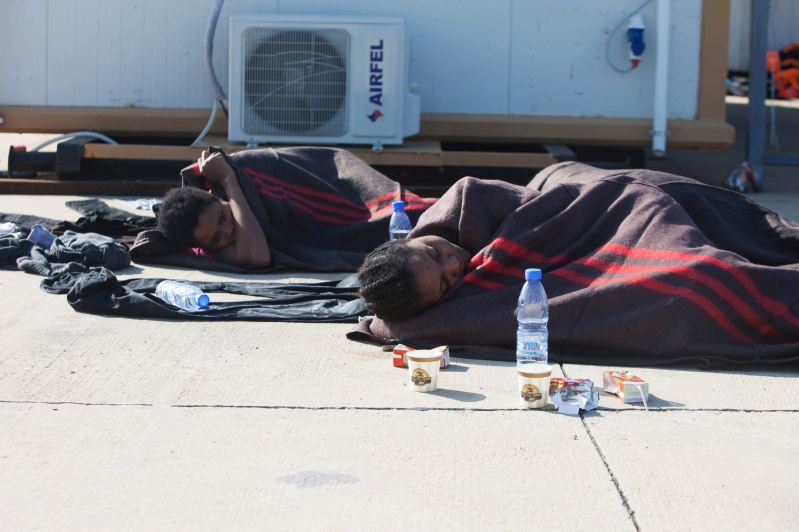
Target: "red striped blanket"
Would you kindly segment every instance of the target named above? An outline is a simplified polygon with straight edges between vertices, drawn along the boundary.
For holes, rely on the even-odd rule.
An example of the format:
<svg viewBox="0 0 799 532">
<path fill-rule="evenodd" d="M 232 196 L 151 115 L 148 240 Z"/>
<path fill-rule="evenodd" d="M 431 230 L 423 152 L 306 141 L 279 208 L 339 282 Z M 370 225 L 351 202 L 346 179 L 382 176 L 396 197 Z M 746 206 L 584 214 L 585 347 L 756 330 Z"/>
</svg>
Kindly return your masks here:
<svg viewBox="0 0 799 532">
<path fill-rule="evenodd" d="M 274 265 L 322 271 L 355 271 L 367 253 L 388 239 L 388 227 L 394 201 L 404 200 L 406 210 L 413 223 L 436 199 L 422 198 L 408 191 L 345 150 L 315 147 L 249 150 L 227 155 L 226 159 L 236 171 L 238 180 L 250 207 L 261 225 L 270 247 Z M 241 269 L 202 257 L 175 254 L 173 250 L 156 248 L 153 232 L 140 235 L 137 244 L 148 244 L 148 248 L 134 246 L 130 253 L 135 262 L 158 262 L 207 269 L 237 271 Z M 192 186 L 214 190 L 221 198 L 226 199 L 222 186 L 213 185 L 200 175 L 196 164 L 182 170 L 183 182 Z"/>
<path fill-rule="evenodd" d="M 787 361 L 799 359 L 799 226 L 771 212 L 742 195 L 666 174 L 646 171 L 605 172 L 578 163 L 562 163 L 540 173 L 528 188 L 464 177 L 425 214 L 411 236 L 439 235 L 475 253 L 465 277 L 434 306 L 415 318 L 399 322 L 367 320 L 348 336 L 392 343 L 398 341 L 423 348 L 449 344 L 455 356 L 514 361 L 516 319 L 514 314 L 526 267 L 541 268 L 550 304 L 550 359 L 561 362 L 637 364 L 656 364 L 690 361 L 702 364 Z"/>
</svg>

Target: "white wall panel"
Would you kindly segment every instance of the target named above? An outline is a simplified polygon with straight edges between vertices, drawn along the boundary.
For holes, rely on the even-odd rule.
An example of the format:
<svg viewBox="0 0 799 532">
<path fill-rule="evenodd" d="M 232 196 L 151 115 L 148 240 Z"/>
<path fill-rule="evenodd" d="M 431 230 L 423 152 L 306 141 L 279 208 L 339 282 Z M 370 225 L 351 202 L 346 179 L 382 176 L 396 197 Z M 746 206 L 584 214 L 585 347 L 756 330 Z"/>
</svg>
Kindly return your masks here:
<svg viewBox="0 0 799 532">
<path fill-rule="evenodd" d="M 629 74 L 620 74 L 611 69 L 606 60 L 605 47 L 609 34 L 626 15 L 640 5 L 641 1 L 621 0 L 603 0 L 601 8 L 592 9 L 592 16 L 586 16 L 586 3 L 582 0 L 561 0 L 556 3 L 515 0 L 513 9 L 510 114 L 529 115 L 637 118 L 653 116 L 654 78 L 657 34 L 656 3 L 652 3 L 643 10 L 646 27 L 644 34 L 646 49 L 641 64 Z M 669 118 L 695 119 L 699 76 L 699 51 L 701 36 L 701 2 L 697 0 L 671 0 L 671 20 L 668 101 Z M 627 68 L 629 64 L 625 25 L 617 33 L 611 48 L 612 58 L 618 68 Z"/>
<path fill-rule="evenodd" d="M 639 117 L 651 117 L 656 33 L 654 3 L 645 9 L 647 51 L 642 65 L 630 75 L 615 74 L 605 63 L 604 46 L 608 33 L 621 18 L 640 3 L 636 0 L 558 0 L 396 0 L 388 3 L 371 0 L 226 0 L 215 39 L 214 63 L 223 88 L 228 86 L 228 16 L 246 13 L 301 13 L 399 16 L 406 20 L 411 36 L 411 81 L 418 81 L 423 112 L 445 113 Z M 0 53 L 0 66 L 9 73 L 0 78 L 0 104 L 20 105 L 209 108 L 213 99 L 204 72 L 203 38 L 213 0 L 0 0 L 0 43 L 15 54 Z M 701 0 L 672 0 L 672 14 L 669 101 L 670 118 L 693 118 L 696 111 L 701 21 Z M 621 65 L 626 61 L 622 30 L 614 56 Z"/>
<path fill-rule="evenodd" d="M 0 102 L 21 105 L 45 105 L 47 93 L 47 0 L 0 0 Z"/>
<path fill-rule="evenodd" d="M 390 2 L 379 2 L 372 0 L 280 0 L 279 13 L 398 16 L 405 19 L 411 38 L 410 80 L 418 82 L 423 112 L 489 114 L 508 114 L 508 100 L 510 0 L 406 0 Z"/>
<path fill-rule="evenodd" d="M 49 0 L 49 8 L 44 19 L 59 22 L 50 26 L 48 38 L 43 41 L 49 44 L 46 56 L 47 106 L 89 106 L 193 108 L 208 108 L 213 100 L 205 75 L 203 43 L 208 17 L 214 0 Z M 277 0 L 228 0 L 220 18 L 215 41 L 215 67 L 224 87 L 227 83 L 227 19 L 231 14 L 243 12 L 276 13 Z M 16 102 L 3 98 L 3 103 L 15 104 Z"/>
</svg>

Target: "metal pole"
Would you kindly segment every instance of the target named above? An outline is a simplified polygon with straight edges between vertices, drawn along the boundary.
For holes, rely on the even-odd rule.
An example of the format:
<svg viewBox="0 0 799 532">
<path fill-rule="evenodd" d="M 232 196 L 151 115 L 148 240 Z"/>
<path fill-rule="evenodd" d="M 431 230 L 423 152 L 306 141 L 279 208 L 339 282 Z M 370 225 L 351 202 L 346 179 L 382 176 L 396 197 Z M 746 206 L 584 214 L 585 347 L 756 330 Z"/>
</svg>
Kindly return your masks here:
<svg viewBox="0 0 799 532">
<path fill-rule="evenodd" d="M 763 159 L 765 148 L 765 117 L 767 41 L 769 0 L 752 0 L 751 23 L 751 41 L 749 79 L 749 116 L 747 146 L 747 160 L 753 165 L 762 179 L 763 165 Z"/>
</svg>

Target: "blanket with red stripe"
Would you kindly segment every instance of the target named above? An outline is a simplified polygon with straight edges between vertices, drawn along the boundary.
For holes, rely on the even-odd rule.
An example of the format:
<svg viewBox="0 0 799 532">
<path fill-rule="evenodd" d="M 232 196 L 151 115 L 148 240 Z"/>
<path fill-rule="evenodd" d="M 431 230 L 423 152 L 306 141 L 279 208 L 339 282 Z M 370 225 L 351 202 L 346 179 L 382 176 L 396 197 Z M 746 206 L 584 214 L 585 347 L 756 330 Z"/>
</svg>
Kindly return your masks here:
<svg viewBox="0 0 799 532">
<path fill-rule="evenodd" d="M 407 214 L 414 224 L 425 210 L 437 200 L 413 194 L 345 150 L 319 147 L 246 150 L 225 156 L 228 163 L 235 169 L 239 184 L 267 239 L 273 259 L 273 265 L 319 271 L 355 271 L 362 262 L 366 254 L 387 240 L 393 201 L 404 201 Z M 170 253 L 170 259 L 142 253 L 135 245 L 130 253 L 136 262 L 165 262 L 204 269 L 237 271 L 241 269 L 202 257 Z M 226 199 L 224 189 L 207 181 L 199 172 L 196 164 L 181 171 L 185 184 L 211 190 L 221 198 Z M 152 238 L 152 232 L 142 237 Z M 212 151 L 223 151 L 212 147 Z"/>
<path fill-rule="evenodd" d="M 719 363 L 781 362 L 799 359 L 799 225 L 781 217 L 740 194 L 676 176 L 650 171 L 604 171 L 577 163 L 563 163 L 544 170 L 528 187 L 464 177 L 423 215 L 410 237 L 438 234 L 475 254 L 465 276 L 436 305 L 410 320 L 391 322 L 374 319 L 363 321 L 348 337 L 427 347 L 449 344 L 454 356 L 511 361 L 515 359 L 516 307 L 526 268 L 541 268 L 550 305 L 549 346 L 552 361 L 562 362 L 617 364 L 661 364 L 688 361 L 707 366 Z"/>
</svg>

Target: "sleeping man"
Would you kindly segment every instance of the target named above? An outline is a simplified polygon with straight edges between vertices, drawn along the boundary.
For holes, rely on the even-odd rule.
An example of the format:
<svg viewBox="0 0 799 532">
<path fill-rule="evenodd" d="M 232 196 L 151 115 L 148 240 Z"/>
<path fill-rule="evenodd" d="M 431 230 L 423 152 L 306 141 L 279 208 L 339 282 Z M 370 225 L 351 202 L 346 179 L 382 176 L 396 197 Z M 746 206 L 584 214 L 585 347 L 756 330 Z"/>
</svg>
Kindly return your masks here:
<svg viewBox="0 0 799 532">
<path fill-rule="evenodd" d="M 659 364 L 690 361 L 702 364 L 787 361 L 799 359 L 799 225 L 782 218 L 740 194 L 671 175 L 642 170 L 617 172 L 602 171 L 577 163 L 561 163 L 539 173 L 530 188 L 464 177 L 422 216 L 407 241 L 385 243 L 368 256 L 359 270 L 360 294 L 375 318 L 362 321 L 348 336 L 354 339 L 368 338 L 388 344 L 400 341 L 419 348 L 449 344 L 455 356 L 514 361 L 516 322 L 515 311 L 526 268 L 540 268 L 550 305 L 549 340 L 552 361 L 603 364 Z"/>
<path fill-rule="evenodd" d="M 375 170 L 348 151 L 328 148 L 304 147 L 248 150 L 228 155 L 215 147 L 204 151 L 198 162 L 181 171 L 185 187 L 168 192 L 159 214 L 159 232 L 142 232 L 130 252 L 135 262 L 155 262 L 207 269 L 223 269 L 227 271 L 253 271 L 276 266 L 285 266 L 319 271 L 355 271 L 368 253 L 387 240 L 393 201 L 405 201 L 405 209 L 413 222 L 436 200 L 431 198 L 422 198 L 404 189 L 396 182 Z"/>
<path fill-rule="evenodd" d="M 198 249 L 202 255 L 230 264 L 249 269 L 262 269 L 271 265 L 271 254 L 265 235 L 247 202 L 239 185 L 233 168 L 226 163 L 221 153 L 215 153 L 205 150 L 197 162 L 200 173 L 212 183 L 223 186 L 228 201 L 221 200 L 206 191 L 190 187 L 173 189 L 165 197 L 158 220 L 158 227 L 165 237 L 180 247 Z"/>
</svg>

